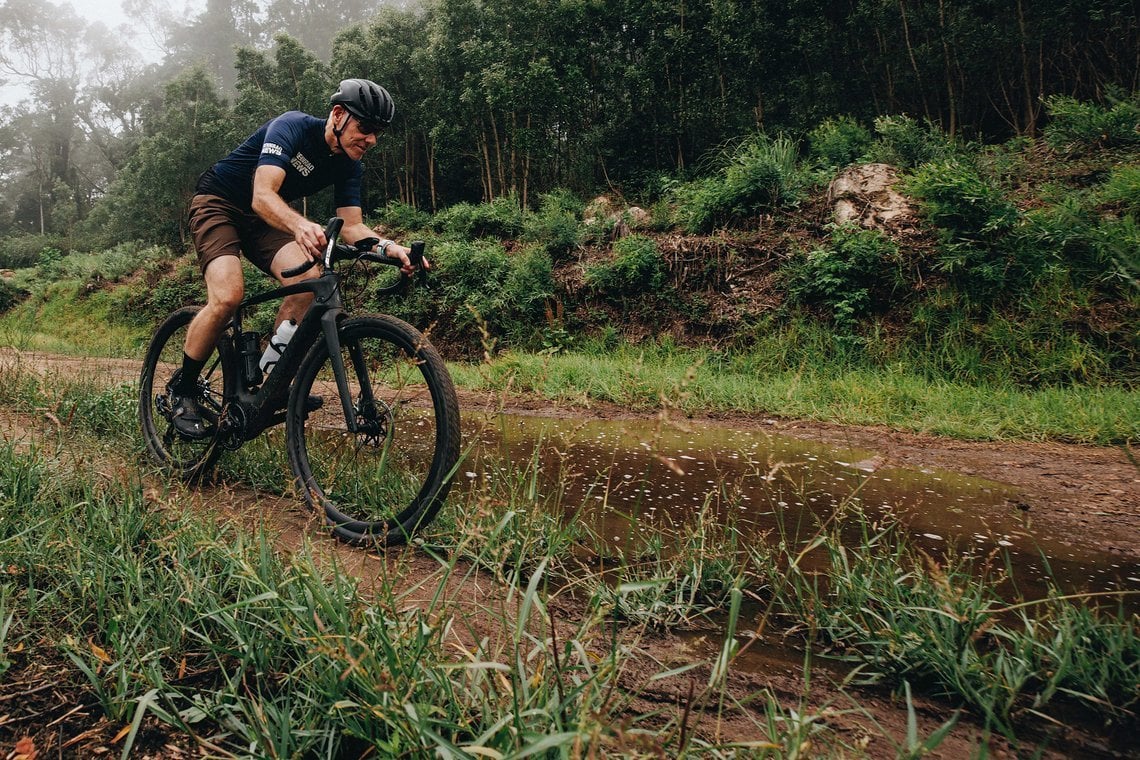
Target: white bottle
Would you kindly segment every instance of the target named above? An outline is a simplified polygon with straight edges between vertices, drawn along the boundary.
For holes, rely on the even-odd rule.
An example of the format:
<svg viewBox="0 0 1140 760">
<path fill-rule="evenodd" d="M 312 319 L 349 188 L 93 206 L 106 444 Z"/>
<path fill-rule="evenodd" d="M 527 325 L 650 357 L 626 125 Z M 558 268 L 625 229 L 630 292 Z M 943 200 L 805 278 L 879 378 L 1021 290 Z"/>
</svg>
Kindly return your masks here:
<svg viewBox="0 0 1140 760">
<path fill-rule="evenodd" d="M 263 372 L 268 374 L 276 365 L 278 360 L 296 331 L 298 325 L 292 319 L 281 322 L 274 335 L 269 338 L 269 343 L 260 360 L 259 365 Z"/>
</svg>

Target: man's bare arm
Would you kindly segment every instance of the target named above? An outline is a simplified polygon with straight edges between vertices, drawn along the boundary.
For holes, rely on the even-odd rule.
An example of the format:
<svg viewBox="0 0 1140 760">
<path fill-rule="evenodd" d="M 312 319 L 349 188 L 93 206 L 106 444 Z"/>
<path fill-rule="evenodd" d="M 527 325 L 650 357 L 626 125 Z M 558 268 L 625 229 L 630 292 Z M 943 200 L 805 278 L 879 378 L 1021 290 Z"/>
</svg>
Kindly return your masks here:
<svg viewBox="0 0 1140 760">
<path fill-rule="evenodd" d="M 285 179 L 285 171 L 279 167 L 263 165 L 257 168 L 254 177 L 252 208 L 255 213 L 266 222 L 277 229 L 290 233 L 301 248 L 312 257 L 320 257 L 326 242 L 323 227 L 307 219 L 289 206 L 280 195 L 279 191 Z"/>
</svg>

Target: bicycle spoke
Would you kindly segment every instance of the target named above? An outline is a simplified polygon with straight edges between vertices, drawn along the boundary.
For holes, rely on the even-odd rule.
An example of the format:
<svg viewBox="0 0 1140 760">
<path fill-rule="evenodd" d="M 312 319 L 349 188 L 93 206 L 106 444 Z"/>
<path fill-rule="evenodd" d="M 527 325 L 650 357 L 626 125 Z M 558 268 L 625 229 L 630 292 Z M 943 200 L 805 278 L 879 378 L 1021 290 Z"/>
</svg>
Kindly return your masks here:
<svg viewBox="0 0 1140 760">
<path fill-rule="evenodd" d="M 391 334 L 388 321 L 373 325 L 369 318 L 354 332 L 342 337 L 342 351 L 349 389 L 352 424 L 345 420 L 340 398 L 307 415 L 300 435 L 292 434 L 291 443 L 296 449 L 294 459 L 303 476 L 308 496 L 322 505 L 338 523 L 347 520 L 370 525 L 402 525 L 424 509 L 424 493 L 431 495 L 440 489 L 441 447 L 449 457 L 458 447 L 457 425 L 446 424 L 447 438 L 440 439 L 440 426 L 432 383 L 440 381 L 426 375 L 422 360 L 408 354 L 417 343 L 401 333 Z M 331 361 L 326 356 L 319 367 L 309 367 L 300 387 L 309 392 L 335 394 L 337 389 Z M 437 503 L 429 501 L 434 513 Z"/>
</svg>

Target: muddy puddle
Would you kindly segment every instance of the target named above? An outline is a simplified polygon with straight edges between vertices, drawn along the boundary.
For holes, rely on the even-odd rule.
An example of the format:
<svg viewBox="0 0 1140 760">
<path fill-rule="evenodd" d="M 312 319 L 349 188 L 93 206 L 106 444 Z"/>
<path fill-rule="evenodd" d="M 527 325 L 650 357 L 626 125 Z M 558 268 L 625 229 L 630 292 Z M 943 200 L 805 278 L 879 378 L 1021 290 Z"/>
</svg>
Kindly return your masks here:
<svg viewBox="0 0 1140 760">
<path fill-rule="evenodd" d="M 1051 535 L 1034 525 L 1015 487 L 943 470 L 897 467 L 876 451 L 831 447 L 759 430 L 739 430 L 708 423 L 685 424 L 684 429 L 652 420 L 572 420 L 516 415 L 478 417 L 465 420 L 467 442 L 476 444 L 460 475 L 468 483 L 525 477 L 550 507 L 570 519 L 583 520 L 612 552 L 635 557 L 647 541 L 666 530 L 680 529 L 699 512 L 732 518 L 746 540 L 802 539 L 815 535 L 821 522 L 854 502 L 870 516 L 897 516 L 920 547 L 936 556 L 949 552 L 1009 559 L 1019 593 L 1030 599 L 1046 594 L 1050 575 L 1066 593 L 1140 590 L 1140 565 L 1109 553 L 1072 546 L 1064 535 Z"/>
</svg>

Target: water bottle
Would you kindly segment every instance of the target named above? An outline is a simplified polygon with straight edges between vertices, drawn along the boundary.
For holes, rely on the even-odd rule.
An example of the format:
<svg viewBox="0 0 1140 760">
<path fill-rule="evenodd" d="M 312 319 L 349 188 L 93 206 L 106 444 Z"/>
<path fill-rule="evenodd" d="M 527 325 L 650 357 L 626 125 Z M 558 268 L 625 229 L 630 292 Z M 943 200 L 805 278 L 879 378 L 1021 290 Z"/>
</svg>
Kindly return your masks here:
<svg viewBox="0 0 1140 760">
<path fill-rule="evenodd" d="M 297 324 L 292 319 L 281 322 L 274 335 L 270 337 L 268 345 L 259 362 L 260 369 L 267 374 L 272 371 L 297 329 Z"/>
</svg>

